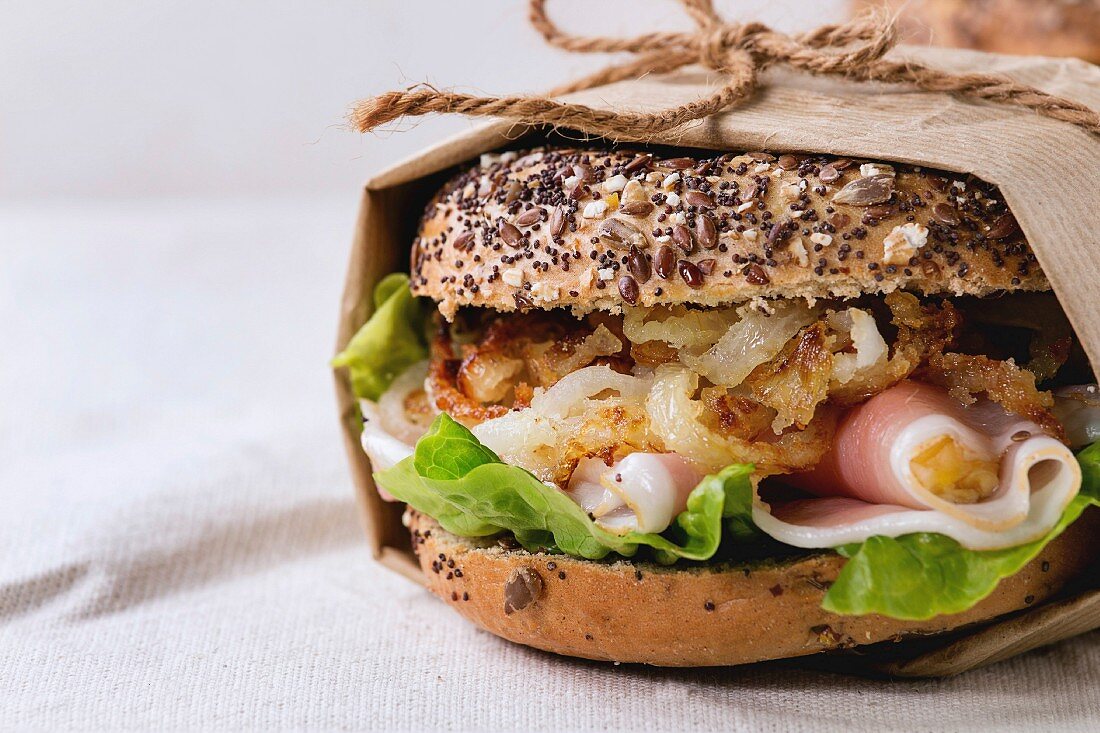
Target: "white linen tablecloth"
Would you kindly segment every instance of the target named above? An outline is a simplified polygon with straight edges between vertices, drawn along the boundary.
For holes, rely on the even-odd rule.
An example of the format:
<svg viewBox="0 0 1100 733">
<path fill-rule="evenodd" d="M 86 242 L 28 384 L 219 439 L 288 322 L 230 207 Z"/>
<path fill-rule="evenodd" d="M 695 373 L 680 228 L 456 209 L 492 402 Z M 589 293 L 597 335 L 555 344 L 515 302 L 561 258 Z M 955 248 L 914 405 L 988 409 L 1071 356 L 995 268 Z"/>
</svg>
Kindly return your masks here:
<svg viewBox="0 0 1100 733">
<path fill-rule="evenodd" d="M 1096 730 L 1100 724 L 1100 635 L 1093 634 L 948 681 L 886 682 L 802 671 L 782 664 L 729 670 L 663 670 L 572 661 L 507 644 L 470 626 L 414 585 L 372 563 L 365 548 L 340 441 L 328 368 L 343 272 L 356 207 L 355 195 L 336 200 L 204 201 L 0 205 L 0 726 L 14 730 L 118 729 L 631 730 L 765 730 L 836 731 L 1029 729 Z"/>
</svg>

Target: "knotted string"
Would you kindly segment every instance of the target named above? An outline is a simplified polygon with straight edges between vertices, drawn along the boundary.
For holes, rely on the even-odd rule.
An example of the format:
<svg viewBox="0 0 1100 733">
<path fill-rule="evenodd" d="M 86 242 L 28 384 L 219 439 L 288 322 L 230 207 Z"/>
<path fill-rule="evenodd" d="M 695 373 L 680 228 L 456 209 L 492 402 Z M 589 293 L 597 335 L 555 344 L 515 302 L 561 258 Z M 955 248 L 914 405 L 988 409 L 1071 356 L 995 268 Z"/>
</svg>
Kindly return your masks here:
<svg viewBox="0 0 1100 733">
<path fill-rule="evenodd" d="M 807 33 L 787 36 L 759 23 L 732 23 L 723 21 L 714 10 L 711 0 L 681 0 L 684 9 L 696 25 L 695 32 L 660 32 L 629 38 L 575 36 L 564 32 L 546 16 L 546 0 L 529 0 L 529 21 L 549 44 L 567 51 L 582 53 L 628 53 L 635 57 L 550 91 L 546 97 L 528 96 L 483 97 L 437 89 L 427 85 L 382 94 L 356 103 L 348 115 L 353 126 L 363 133 L 398 119 L 435 113 L 504 118 L 525 124 L 558 126 L 608 138 L 642 140 L 730 108 L 750 97 L 759 86 L 759 72 L 778 63 L 812 74 L 837 76 L 853 80 L 913 85 L 917 88 L 1028 108 L 1050 118 L 1067 122 L 1100 135 L 1100 115 L 1083 105 L 1016 82 L 1005 76 L 979 73 L 954 74 L 912 61 L 883 59 L 898 42 L 894 22 L 888 18 L 866 15 L 843 24 L 823 26 Z M 665 73 L 696 64 L 723 74 L 723 83 L 714 91 L 689 103 L 654 112 L 608 111 L 579 104 L 556 101 L 555 97 L 649 74 Z"/>
</svg>

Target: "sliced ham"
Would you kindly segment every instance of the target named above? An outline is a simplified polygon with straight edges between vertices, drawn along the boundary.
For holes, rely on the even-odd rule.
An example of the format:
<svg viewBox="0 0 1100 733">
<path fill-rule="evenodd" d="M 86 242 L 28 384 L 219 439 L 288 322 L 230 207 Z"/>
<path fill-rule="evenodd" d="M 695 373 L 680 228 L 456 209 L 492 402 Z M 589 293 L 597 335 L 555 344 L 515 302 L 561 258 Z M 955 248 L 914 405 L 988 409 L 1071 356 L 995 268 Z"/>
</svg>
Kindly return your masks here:
<svg viewBox="0 0 1100 733">
<path fill-rule="evenodd" d="M 635 452 L 609 467 L 599 458 L 585 458 L 580 461 L 570 480 L 567 491 L 572 498 L 593 517 L 597 524 L 612 532 L 621 533 L 636 531 L 646 533 L 664 531 L 686 507 L 687 497 L 702 477 L 683 457 L 673 453 L 653 453 Z"/>
<path fill-rule="evenodd" d="M 940 388 L 906 380 L 852 409 L 841 421 L 831 450 L 812 472 L 785 477 L 785 481 L 815 497 L 754 505 L 754 521 L 764 532 L 784 543 L 807 548 L 830 547 L 863 540 L 872 535 L 896 536 L 914 532 L 936 532 L 948 535 L 970 549 L 992 549 L 1015 546 L 1040 537 L 1051 528 L 1080 487 L 1080 469 L 1072 453 L 1062 443 L 1042 433 L 1039 426 L 983 400 L 965 408 Z"/>
</svg>

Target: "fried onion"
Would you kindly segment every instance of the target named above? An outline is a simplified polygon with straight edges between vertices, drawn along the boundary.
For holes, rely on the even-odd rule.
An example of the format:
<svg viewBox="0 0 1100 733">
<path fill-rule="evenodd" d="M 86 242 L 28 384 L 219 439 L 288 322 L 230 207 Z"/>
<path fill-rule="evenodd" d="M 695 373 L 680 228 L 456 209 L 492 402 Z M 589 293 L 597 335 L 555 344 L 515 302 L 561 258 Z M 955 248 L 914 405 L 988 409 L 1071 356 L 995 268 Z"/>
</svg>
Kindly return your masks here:
<svg viewBox="0 0 1100 733">
<path fill-rule="evenodd" d="M 552 480 L 563 486 L 579 459 L 588 456 L 597 456 L 610 462 L 631 452 L 648 448 L 648 424 L 643 406 L 651 382 L 645 378 L 621 374 L 605 366 L 592 366 L 575 371 L 548 389 L 536 391 L 529 408 L 510 412 L 477 425 L 473 430 L 475 436 L 505 460 L 525 467 L 543 480 Z"/>
<path fill-rule="evenodd" d="M 891 323 L 897 328 L 897 336 L 888 359 L 877 366 L 859 372 L 847 383 L 834 385 L 830 390 L 830 399 L 834 404 L 849 406 L 862 402 L 907 378 L 928 358 L 943 351 L 953 340 L 961 322 L 956 309 L 949 303 L 922 305 L 914 295 L 899 290 L 884 296 L 892 315 Z"/>
<path fill-rule="evenodd" d="M 614 321 L 601 321 L 593 328 L 587 323 L 548 313 L 533 313 L 492 320 L 480 336 L 472 336 L 456 347 L 449 330 L 443 329 L 433 342 L 430 368 L 426 388 L 436 408 L 469 426 L 504 415 L 510 407 L 524 408 L 533 397 L 533 388 L 550 386 L 570 374 L 593 363 L 609 363 L 624 371 L 629 371 L 630 361 L 619 356 L 625 351 L 623 341 L 613 331 Z"/>
<path fill-rule="evenodd" d="M 742 317 L 730 326 L 713 345 L 704 352 L 696 354 L 689 350 L 680 351 L 680 360 L 687 366 L 713 383 L 729 387 L 738 386 L 759 366 L 775 359 L 801 330 L 817 321 L 820 309 L 810 308 L 803 300 L 777 302 L 772 305 L 768 313 L 751 306 L 745 306 L 736 311 Z"/>
<path fill-rule="evenodd" d="M 1051 412 L 1051 395 L 1037 390 L 1034 375 L 1011 362 L 944 351 L 968 350 L 960 340 L 962 318 L 950 302 L 923 301 L 899 290 L 880 299 L 867 297 L 848 306 L 808 306 L 802 301 L 778 301 L 709 311 L 685 307 L 627 309 L 624 318 L 598 313 L 579 321 L 557 311 L 488 317 L 459 345 L 445 329 L 433 343 L 426 388 L 428 405 L 474 428 L 475 435 L 507 461 L 526 467 L 542 479 L 566 486 L 579 460 L 595 457 L 610 465 L 635 451 L 679 453 L 707 473 L 734 463 L 755 463 L 758 476 L 810 470 L 829 449 L 839 413 L 910 377 L 941 386 L 966 405 L 979 393 L 1062 438 L 1062 428 Z M 406 408 L 425 409 L 425 398 L 410 396 Z M 1053 369 L 1063 360 L 1056 354 L 1049 354 Z M 888 308 L 892 327 L 884 324 Z"/>
<path fill-rule="evenodd" d="M 829 348 L 829 339 L 824 321 L 820 321 L 803 330 L 786 344 L 776 358 L 754 369 L 745 380 L 743 385 L 757 402 L 775 410 L 777 414 L 771 425 L 773 432 L 778 434 L 792 425 L 799 429 L 805 428 L 810 422 L 818 405 L 827 399 L 833 356 Z"/>
<path fill-rule="evenodd" d="M 1034 374 L 1008 361 L 993 360 L 985 356 L 946 353 L 932 355 L 916 376 L 920 380 L 946 388 L 950 395 L 966 406 L 976 401 L 973 395 L 983 393 L 1010 413 L 1025 417 L 1039 425 L 1049 434 L 1064 440 L 1064 429 L 1051 410 L 1055 402 L 1051 394 L 1037 389 Z"/>
<path fill-rule="evenodd" d="M 483 404 L 465 394 L 458 386 L 459 361 L 452 357 L 452 351 L 446 336 L 440 334 L 432 343 L 428 374 L 425 384 L 425 390 L 429 398 L 439 411 L 445 412 L 460 423 L 469 426 L 506 414 L 508 410 L 507 406 L 495 404 Z"/>
<path fill-rule="evenodd" d="M 646 410 L 649 416 L 650 430 L 663 442 L 665 450 L 679 453 L 697 464 L 705 472 L 715 471 L 733 463 L 755 463 L 759 476 L 807 470 L 817 463 L 828 449 L 835 426 L 835 412 L 826 409 L 803 430 L 789 431 L 769 442 L 744 440 L 716 432 L 707 426 L 704 416 L 705 404 L 694 397 L 699 381 L 698 375 L 678 364 L 666 364 L 657 368 L 653 386 L 646 400 Z"/>
<path fill-rule="evenodd" d="M 650 341 L 661 341 L 676 349 L 691 348 L 707 348 L 716 342 L 739 318 L 736 309 L 701 310 L 693 309 L 680 305 L 670 307 L 625 308 L 623 331 L 627 339 L 634 344 L 641 344 Z"/>
</svg>

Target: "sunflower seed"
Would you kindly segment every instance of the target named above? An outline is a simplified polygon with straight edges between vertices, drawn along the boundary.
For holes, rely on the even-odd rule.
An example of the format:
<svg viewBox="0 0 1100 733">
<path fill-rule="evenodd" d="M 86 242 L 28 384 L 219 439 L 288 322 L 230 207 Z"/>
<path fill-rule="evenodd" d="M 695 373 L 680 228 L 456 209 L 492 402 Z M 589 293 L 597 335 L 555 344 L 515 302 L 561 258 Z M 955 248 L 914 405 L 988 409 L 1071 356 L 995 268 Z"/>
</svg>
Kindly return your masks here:
<svg viewBox="0 0 1100 733">
<path fill-rule="evenodd" d="M 512 247 L 519 247 L 522 243 L 522 235 L 519 229 L 512 224 L 502 219 L 498 224 L 498 232 L 505 243 Z"/>
<path fill-rule="evenodd" d="M 784 218 L 773 225 L 766 238 L 765 242 L 767 247 L 772 248 L 786 240 L 790 235 L 790 219 Z"/>
<path fill-rule="evenodd" d="M 560 236 L 564 231 L 566 223 L 566 216 L 564 208 L 561 205 L 555 208 L 550 220 L 550 229 L 552 236 Z"/>
<path fill-rule="evenodd" d="M 648 201 L 631 201 L 622 205 L 621 209 L 622 213 L 630 216 L 643 217 L 648 215 L 654 210 L 654 204 Z"/>
<path fill-rule="evenodd" d="M 525 227 L 530 226 L 541 221 L 543 216 L 543 210 L 539 207 L 534 207 L 524 211 L 516 218 L 515 223 L 518 226 Z"/>
<path fill-rule="evenodd" d="M 611 218 L 604 221 L 599 228 L 599 236 L 617 249 L 626 249 L 631 246 L 643 248 L 648 247 L 648 238 L 642 230 L 632 223 L 616 218 Z"/>
<path fill-rule="evenodd" d="M 505 204 L 509 204 L 518 199 L 523 190 L 523 187 L 518 180 L 512 179 L 508 184 L 504 201 Z"/>
<path fill-rule="evenodd" d="M 886 174 L 878 174 L 857 179 L 844 186 L 833 198 L 834 203 L 857 206 L 869 206 L 889 201 L 894 191 L 894 176 Z"/>
<path fill-rule="evenodd" d="M 701 191 L 692 189 L 685 192 L 682 197 L 683 201 L 688 205 L 700 208 L 714 208 L 715 204 L 711 196 Z"/>
</svg>

